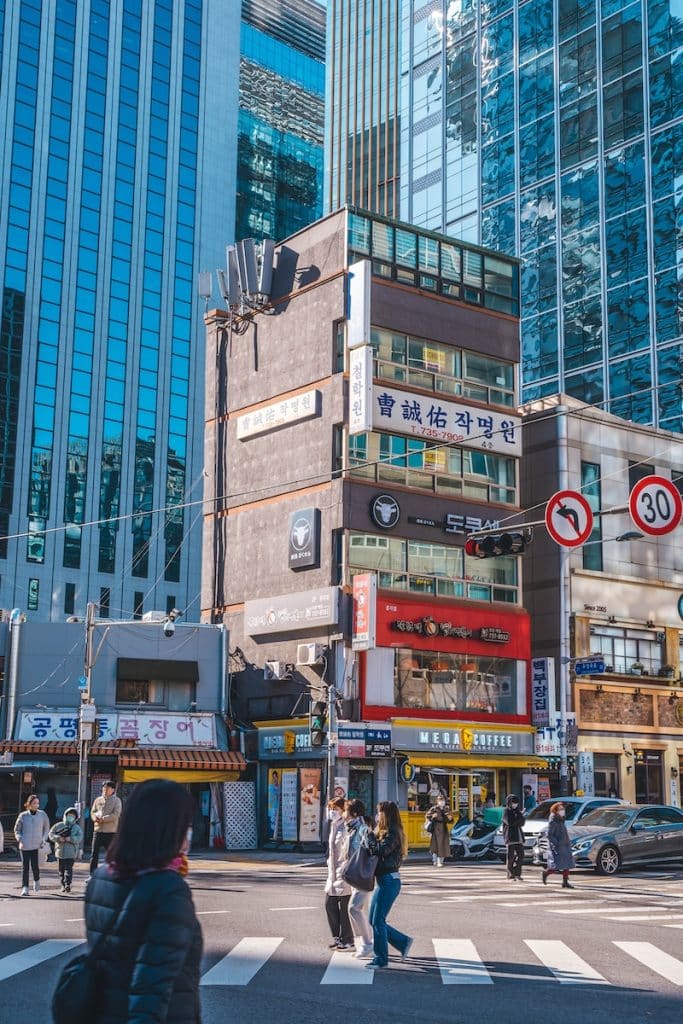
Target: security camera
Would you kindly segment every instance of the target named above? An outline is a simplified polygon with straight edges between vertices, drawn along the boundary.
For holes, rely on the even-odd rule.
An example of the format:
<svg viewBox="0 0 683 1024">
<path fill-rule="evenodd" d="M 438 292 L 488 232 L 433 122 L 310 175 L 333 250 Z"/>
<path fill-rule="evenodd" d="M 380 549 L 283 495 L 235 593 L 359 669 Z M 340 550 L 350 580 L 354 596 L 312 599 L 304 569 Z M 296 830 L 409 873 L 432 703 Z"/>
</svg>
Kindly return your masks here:
<svg viewBox="0 0 683 1024">
<path fill-rule="evenodd" d="M 164 636 L 168 638 L 173 637 L 175 633 L 175 622 L 172 618 L 167 618 L 164 622 L 163 628 Z"/>
</svg>

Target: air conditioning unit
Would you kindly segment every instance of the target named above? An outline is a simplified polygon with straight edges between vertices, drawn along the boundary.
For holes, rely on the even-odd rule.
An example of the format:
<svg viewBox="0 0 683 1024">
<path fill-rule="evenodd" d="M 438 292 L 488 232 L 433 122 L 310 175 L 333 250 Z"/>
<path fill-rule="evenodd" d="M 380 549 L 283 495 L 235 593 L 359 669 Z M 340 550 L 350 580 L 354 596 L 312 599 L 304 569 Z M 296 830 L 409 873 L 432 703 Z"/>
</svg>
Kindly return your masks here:
<svg viewBox="0 0 683 1024">
<path fill-rule="evenodd" d="M 151 611 L 144 612 L 142 616 L 142 622 L 159 623 L 164 622 L 167 617 L 165 612 L 158 610 L 149 610 Z"/>
<path fill-rule="evenodd" d="M 299 666 L 309 666 L 317 664 L 321 660 L 322 652 L 322 645 L 315 643 L 308 643 L 297 645 L 297 655 L 296 664 Z"/>
</svg>

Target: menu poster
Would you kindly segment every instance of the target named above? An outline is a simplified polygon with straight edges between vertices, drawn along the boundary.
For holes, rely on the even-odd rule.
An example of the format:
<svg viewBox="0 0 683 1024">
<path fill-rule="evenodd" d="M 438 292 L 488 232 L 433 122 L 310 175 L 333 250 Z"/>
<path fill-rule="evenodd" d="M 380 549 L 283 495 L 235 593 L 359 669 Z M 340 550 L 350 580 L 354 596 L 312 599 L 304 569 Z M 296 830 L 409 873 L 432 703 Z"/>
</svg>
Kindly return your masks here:
<svg viewBox="0 0 683 1024">
<path fill-rule="evenodd" d="M 280 769 L 268 769 L 268 778 L 267 810 L 268 822 L 268 839 L 277 839 L 280 816 L 281 794 L 280 776 L 281 772 Z"/>
<path fill-rule="evenodd" d="M 317 768 L 299 768 L 300 786 L 300 805 L 299 838 L 300 842 L 315 842 L 320 840 L 321 812 L 321 770 Z"/>
<path fill-rule="evenodd" d="M 281 774 L 281 818 L 282 840 L 286 842 L 296 842 L 298 837 L 298 774 L 297 769 L 282 769 Z"/>
</svg>

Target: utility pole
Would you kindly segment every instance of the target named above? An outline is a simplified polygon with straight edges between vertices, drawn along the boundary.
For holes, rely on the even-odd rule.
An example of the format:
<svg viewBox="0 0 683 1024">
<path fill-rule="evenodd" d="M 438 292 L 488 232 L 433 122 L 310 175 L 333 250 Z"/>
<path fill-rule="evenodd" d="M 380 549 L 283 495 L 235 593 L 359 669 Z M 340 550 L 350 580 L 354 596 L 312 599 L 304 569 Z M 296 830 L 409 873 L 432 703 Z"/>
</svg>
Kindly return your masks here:
<svg viewBox="0 0 683 1024">
<path fill-rule="evenodd" d="M 336 688 L 330 683 L 327 688 L 328 747 L 327 768 L 327 791 L 328 801 L 334 798 L 334 780 L 336 756 L 337 734 L 336 703 Z"/>
<path fill-rule="evenodd" d="M 93 702 L 91 693 L 93 658 L 93 634 L 95 622 L 96 603 L 88 602 L 86 610 L 85 625 L 85 641 L 84 674 L 85 686 L 81 693 L 81 704 L 79 710 L 79 764 L 77 805 L 80 817 L 83 817 L 87 795 L 87 786 L 89 751 L 94 732 L 96 708 Z"/>
</svg>

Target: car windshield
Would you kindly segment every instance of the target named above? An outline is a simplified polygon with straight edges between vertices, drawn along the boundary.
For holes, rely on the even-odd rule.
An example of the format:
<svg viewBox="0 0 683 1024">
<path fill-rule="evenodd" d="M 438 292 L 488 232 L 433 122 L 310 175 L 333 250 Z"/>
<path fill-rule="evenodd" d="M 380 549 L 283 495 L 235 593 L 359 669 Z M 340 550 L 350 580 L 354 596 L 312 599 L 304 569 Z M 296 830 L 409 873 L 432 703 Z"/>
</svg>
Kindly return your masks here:
<svg viewBox="0 0 683 1024">
<path fill-rule="evenodd" d="M 628 823 L 632 812 L 626 809 L 610 807 L 602 807 L 591 812 L 581 819 L 580 823 L 580 827 L 589 827 L 622 828 Z"/>
<path fill-rule="evenodd" d="M 554 800 L 547 800 L 538 805 L 527 814 L 526 821 L 547 821 L 550 815 L 550 810 L 556 801 Z M 574 819 L 581 805 L 579 802 L 563 801 L 566 811 L 565 820 L 570 821 Z"/>
</svg>

